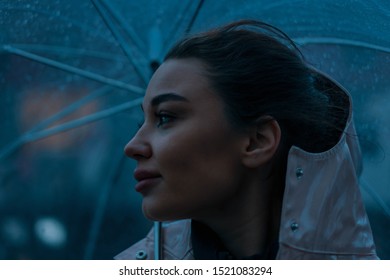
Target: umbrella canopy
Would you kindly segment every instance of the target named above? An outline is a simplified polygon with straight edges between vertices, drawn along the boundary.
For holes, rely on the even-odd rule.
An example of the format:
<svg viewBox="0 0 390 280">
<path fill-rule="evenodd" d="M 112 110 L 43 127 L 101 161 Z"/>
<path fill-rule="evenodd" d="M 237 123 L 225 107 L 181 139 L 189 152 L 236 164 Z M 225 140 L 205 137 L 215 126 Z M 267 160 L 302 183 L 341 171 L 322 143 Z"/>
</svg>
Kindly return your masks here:
<svg viewBox="0 0 390 280">
<path fill-rule="evenodd" d="M 132 192 L 134 162 L 123 157 L 123 147 L 135 132 L 142 117 L 139 105 L 150 77 L 171 45 L 186 33 L 201 31 L 236 19 L 253 18 L 268 22 L 283 30 L 299 44 L 308 61 L 340 82 L 352 93 L 355 118 L 364 156 L 364 171 L 360 179 L 380 258 L 390 258 L 390 247 L 386 239 L 390 232 L 390 193 L 388 189 L 390 182 L 389 108 L 390 104 L 390 3 L 386 1 L 341 1 L 333 0 L 293 1 L 215 1 L 147 0 L 143 1 L 107 0 L 18 0 L 12 1 L 0 0 L 0 85 L 2 97 L 0 103 L 0 259 L 30 258 L 35 259 L 108 259 L 143 236 L 151 224 L 142 217 L 139 197 Z"/>
</svg>

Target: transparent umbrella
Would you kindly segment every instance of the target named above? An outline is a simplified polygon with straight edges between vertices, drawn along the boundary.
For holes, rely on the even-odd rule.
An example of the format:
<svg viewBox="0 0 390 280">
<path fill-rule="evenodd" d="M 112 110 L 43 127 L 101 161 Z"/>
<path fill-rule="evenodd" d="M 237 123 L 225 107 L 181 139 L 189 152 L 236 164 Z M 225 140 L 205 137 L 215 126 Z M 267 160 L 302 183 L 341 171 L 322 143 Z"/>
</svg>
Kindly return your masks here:
<svg viewBox="0 0 390 280">
<path fill-rule="evenodd" d="M 390 4 L 386 1 L 293 1 L 212 1 L 188 1 L 63 0 L 8 1 L 0 0 L 0 72 L 2 98 L 0 102 L 1 127 L 0 151 L 0 258 L 7 259 L 31 258 L 36 259 L 108 259 L 144 235 L 151 224 L 142 217 L 139 197 L 131 192 L 133 162 L 123 157 L 123 146 L 136 130 L 141 116 L 139 105 L 149 78 L 161 61 L 168 48 L 185 33 L 198 31 L 237 19 L 254 18 L 268 22 L 282 29 L 298 43 L 310 62 L 342 83 L 352 94 L 355 107 L 355 117 L 363 151 L 365 168 L 361 178 L 362 188 L 377 244 L 380 257 L 390 259 L 390 248 L 387 241 L 390 231 L 390 196 L 387 188 L 390 184 L 389 129 L 390 83 L 388 79 L 390 56 Z"/>
</svg>

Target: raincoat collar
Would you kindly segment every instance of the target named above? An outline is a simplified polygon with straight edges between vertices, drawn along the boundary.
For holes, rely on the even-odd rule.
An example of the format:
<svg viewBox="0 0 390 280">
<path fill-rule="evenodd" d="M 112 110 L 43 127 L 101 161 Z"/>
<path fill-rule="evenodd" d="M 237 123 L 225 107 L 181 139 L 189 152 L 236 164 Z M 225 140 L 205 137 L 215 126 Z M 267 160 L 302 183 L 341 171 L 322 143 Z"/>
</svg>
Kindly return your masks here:
<svg viewBox="0 0 390 280">
<path fill-rule="evenodd" d="M 360 148 L 353 121 L 351 97 L 347 91 L 324 74 L 320 73 L 324 83 L 337 92 L 346 96 L 349 102 L 349 113 L 345 128 L 338 143 L 329 150 L 321 153 L 310 153 L 294 146 L 289 151 L 284 195 L 279 236 L 280 247 L 277 258 L 286 259 L 292 258 L 331 259 L 377 258 L 372 234 L 369 222 L 363 203 L 359 187 L 358 178 L 362 171 L 362 161 Z"/>
</svg>

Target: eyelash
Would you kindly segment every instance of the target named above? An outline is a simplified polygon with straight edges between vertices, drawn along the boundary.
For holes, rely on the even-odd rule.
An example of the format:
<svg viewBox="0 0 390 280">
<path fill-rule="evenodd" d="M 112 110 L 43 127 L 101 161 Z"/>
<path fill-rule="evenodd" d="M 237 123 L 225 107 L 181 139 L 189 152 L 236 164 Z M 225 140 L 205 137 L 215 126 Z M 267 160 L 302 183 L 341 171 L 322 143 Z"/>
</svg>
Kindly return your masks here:
<svg viewBox="0 0 390 280">
<path fill-rule="evenodd" d="M 158 128 L 173 121 L 174 119 L 175 118 L 171 115 L 163 112 L 159 112 L 155 114 L 156 119 L 158 119 L 157 126 Z"/>
<path fill-rule="evenodd" d="M 158 121 L 157 123 L 157 127 L 160 128 L 162 126 L 171 122 L 176 118 L 170 114 L 169 114 L 162 112 L 157 112 L 159 113 L 155 113 L 155 117 Z M 138 129 L 140 129 L 144 124 L 144 120 L 138 122 Z M 165 118 L 165 122 L 164 120 Z"/>
</svg>

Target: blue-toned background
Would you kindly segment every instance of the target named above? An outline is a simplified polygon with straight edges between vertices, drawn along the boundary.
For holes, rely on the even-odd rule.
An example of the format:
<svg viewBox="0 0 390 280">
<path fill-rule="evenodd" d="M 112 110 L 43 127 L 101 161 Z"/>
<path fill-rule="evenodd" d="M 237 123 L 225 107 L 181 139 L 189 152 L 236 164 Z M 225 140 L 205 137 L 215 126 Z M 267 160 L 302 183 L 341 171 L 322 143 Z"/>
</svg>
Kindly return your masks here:
<svg viewBox="0 0 390 280">
<path fill-rule="evenodd" d="M 364 171 L 361 177 L 361 187 L 371 222 L 380 258 L 390 259 L 390 78 L 390 1 L 359 1 L 323 0 L 257 1 L 177 0 L 162 1 L 154 0 L 132 1 L 124 0 L 0 0 L 0 259 L 109 259 L 145 235 L 151 225 L 141 214 L 139 195 L 134 192 L 132 174 L 135 163 L 123 156 L 123 147 L 135 132 L 142 117 L 139 104 L 148 80 L 169 47 L 187 32 L 196 32 L 237 19 L 253 18 L 265 21 L 279 27 L 296 41 L 310 62 L 337 80 L 353 95 L 355 119 L 364 155 Z"/>
</svg>

